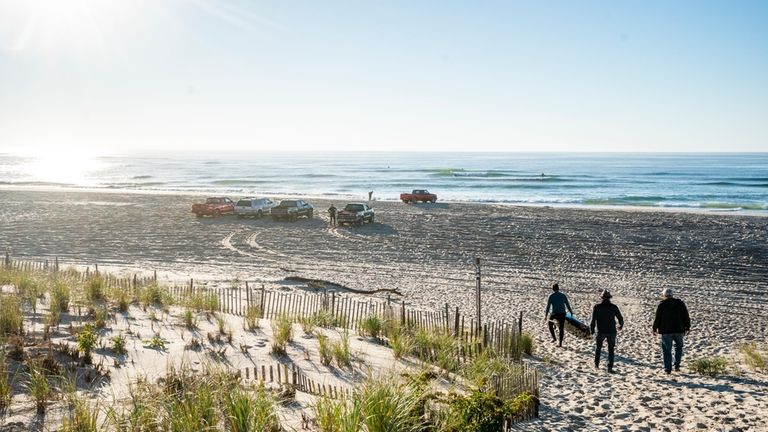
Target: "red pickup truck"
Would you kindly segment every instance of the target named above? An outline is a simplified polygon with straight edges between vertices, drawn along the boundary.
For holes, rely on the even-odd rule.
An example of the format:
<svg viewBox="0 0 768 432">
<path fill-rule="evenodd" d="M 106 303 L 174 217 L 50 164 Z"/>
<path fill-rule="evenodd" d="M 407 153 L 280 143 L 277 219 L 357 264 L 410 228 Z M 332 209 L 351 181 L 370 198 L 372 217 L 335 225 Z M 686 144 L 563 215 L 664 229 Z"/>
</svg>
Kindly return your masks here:
<svg viewBox="0 0 768 432">
<path fill-rule="evenodd" d="M 426 202 L 435 203 L 437 199 L 437 195 L 430 193 L 426 190 L 414 190 L 410 193 L 404 193 L 400 195 L 400 200 L 405 203 L 416 202 Z"/>
<path fill-rule="evenodd" d="M 196 203 L 192 205 L 192 211 L 197 217 L 210 216 L 217 217 L 224 214 L 233 214 L 234 212 L 235 203 L 229 197 L 210 197 L 212 198 L 207 198 L 205 203 Z"/>
</svg>

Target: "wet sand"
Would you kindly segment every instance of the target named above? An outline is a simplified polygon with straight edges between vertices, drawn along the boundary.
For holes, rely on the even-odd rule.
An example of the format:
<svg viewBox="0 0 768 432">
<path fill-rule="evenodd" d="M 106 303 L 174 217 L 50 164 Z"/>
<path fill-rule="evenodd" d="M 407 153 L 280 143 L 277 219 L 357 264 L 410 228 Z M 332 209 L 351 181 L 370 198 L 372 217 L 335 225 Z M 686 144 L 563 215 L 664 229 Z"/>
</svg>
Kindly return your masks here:
<svg viewBox="0 0 768 432">
<path fill-rule="evenodd" d="M 765 430 L 768 417 L 767 377 L 740 367 L 737 345 L 745 341 L 767 342 L 768 324 L 761 317 L 768 307 L 768 217 L 639 211 L 522 207 L 438 203 L 413 205 L 375 201 L 376 223 L 359 228 L 328 228 L 326 210 L 331 201 L 311 200 L 316 208 L 315 219 L 286 223 L 229 217 L 196 219 L 188 210 L 195 197 L 88 192 L 0 191 L 0 249 L 20 258 L 58 257 L 65 263 L 109 265 L 130 270 L 156 270 L 164 275 L 223 281 L 234 279 L 271 282 L 290 276 L 323 279 L 359 289 L 397 288 L 406 295 L 407 301 L 430 307 L 457 306 L 470 315 L 474 309 L 474 256 L 482 257 L 484 318 L 511 318 L 524 311 L 524 325 L 540 343 L 533 361 L 543 369 L 541 419 L 528 427 L 545 430 L 676 430 L 688 428 L 715 430 Z M 555 280 L 571 298 L 577 316 L 586 320 L 602 289 L 611 290 L 628 323 L 618 339 L 617 375 L 592 370 L 592 343 L 567 337 L 563 350 L 551 345 L 543 320 L 546 295 Z M 700 356 L 723 355 L 735 362 L 726 377 L 704 378 L 686 371 L 669 379 L 662 374 L 658 341 L 649 331 L 659 291 L 665 287 L 673 288 L 690 308 L 694 327 L 687 341 L 685 361 Z"/>
</svg>

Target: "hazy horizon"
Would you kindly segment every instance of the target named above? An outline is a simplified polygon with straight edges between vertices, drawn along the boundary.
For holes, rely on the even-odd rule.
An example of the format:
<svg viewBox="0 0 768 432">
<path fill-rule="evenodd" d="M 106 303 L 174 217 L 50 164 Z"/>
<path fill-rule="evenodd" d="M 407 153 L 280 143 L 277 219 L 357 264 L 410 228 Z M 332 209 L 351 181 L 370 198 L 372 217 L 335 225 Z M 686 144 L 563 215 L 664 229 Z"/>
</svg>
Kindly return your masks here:
<svg viewBox="0 0 768 432">
<path fill-rule="evenodd" d="M 768 152 L 768 60 L 767 3 L 757 1 L 733 3 L 708 2 L 528 3 L 489 2 L 484 4 L 387 2 L 381 3 L 313 2 L 254 4 L 246 1 L 0 0 L 0 151 L 44 155 L 75 153 L 127 154 L 152 151 L 265 151 L 624 152 L 637 153 Z"/>
</svg>

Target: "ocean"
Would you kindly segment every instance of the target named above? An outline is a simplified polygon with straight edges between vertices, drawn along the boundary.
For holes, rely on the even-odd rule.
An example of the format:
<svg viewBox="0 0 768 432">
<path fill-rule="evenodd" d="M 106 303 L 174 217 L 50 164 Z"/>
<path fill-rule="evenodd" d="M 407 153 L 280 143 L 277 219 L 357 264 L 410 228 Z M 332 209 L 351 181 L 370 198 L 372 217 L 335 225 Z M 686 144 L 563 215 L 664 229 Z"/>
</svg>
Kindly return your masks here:
<svg viewBox="0 0 768 432">
<path fill-rule="evenodd" d="M 440 201 L 510 204 L 695 208 L 740 212 L 768 212 L 768 153 L 648 154 L 584 153 L 324 153 L 277 152 L 273 153 L 179 154 L 82 158 L 63 160 L 59 157 L 37 157 L 0 154 L 0 186 L 173 192 L 228 195 L 232 197 L 265 195 L 272 196 L 366 197 L 371 190 L 377 200 L 396 200 L 401 192 L 425 188 L 438 195 Z"/>
</svg>

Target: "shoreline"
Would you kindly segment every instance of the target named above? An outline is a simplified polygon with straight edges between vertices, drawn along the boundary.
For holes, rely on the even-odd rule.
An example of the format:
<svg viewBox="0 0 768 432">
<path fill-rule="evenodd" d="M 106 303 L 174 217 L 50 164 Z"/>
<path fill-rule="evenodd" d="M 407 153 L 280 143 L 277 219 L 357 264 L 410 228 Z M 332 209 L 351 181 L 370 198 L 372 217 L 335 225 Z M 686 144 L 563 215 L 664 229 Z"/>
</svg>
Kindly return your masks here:
<svg viewBox="0 0 768 432">
<path fill-rule="evenodd" d="M 89 193 L 120 194 L 158 196 L 198 197 L 215 196 L 245 197 L 250 196 L 330 201 L 367 202 L 365 197 L 354 195 L 270 194 L 251 194 L 196 191 L 170 191 L 162 190 L 106 188 L 100 187 L 66 187 L 26 185 L 22 186 L 0 184 L 0 191 L 23 192 L 76 193 L 85 194 Z M 535 203 L 513 202 L 469 201 L 438 200 L 438 204 L 445 204 L 513 207 L 567 209 L 572 210 L 601 211 L 650 212 L 726 216 L 768 217 L 768 210 L 686 207 L 611 205 L 564 203 Z M 374 197 L 373 203 L 401 203 L 395 199 L 378 199 Z"/>
</svg>

